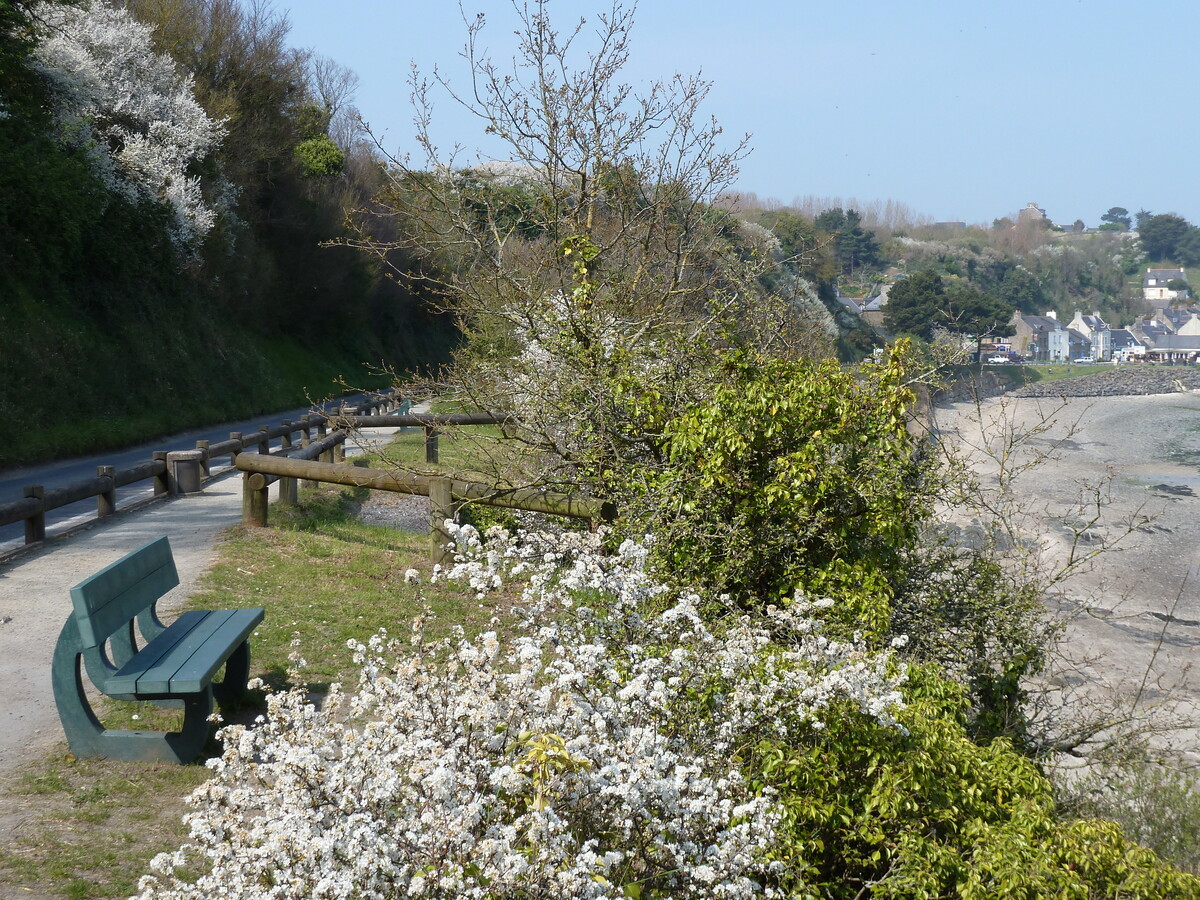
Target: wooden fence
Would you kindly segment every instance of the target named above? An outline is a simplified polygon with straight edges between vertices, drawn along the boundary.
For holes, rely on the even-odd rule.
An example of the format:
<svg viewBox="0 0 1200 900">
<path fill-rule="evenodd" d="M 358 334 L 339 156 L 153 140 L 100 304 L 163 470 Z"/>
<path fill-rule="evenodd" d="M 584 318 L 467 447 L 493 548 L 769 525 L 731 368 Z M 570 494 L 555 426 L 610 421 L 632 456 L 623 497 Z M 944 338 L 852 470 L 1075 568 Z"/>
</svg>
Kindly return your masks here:
<svg viewBox="0 0 1200 900">
<path fill-rule="evenodd" d="M 314 432 L 318 443 L 328 438 L 330 423 L 342 418 L 369 417 L 382 411 L 405 408 L 395 393 L 387 392 L 366 398 L 354 407 L 343 407 L 339 413 L 315 413 L 303 416 L 299 422 L 285 421 L 276 426 L 262 425 L 258 431 L 248 434 L 233 432 L 228 440 L 216 443 L 198 441 L 195 449 L 178 451 L 155 451 L 148 461 L 123 469 L 100 465 L 94 477 L 53 488 L 36 485 L 24 486 L 22 499 L 0 504 L 0 526 L 23 522 L 25 543 L 30 545 L 46 538 L 46 513 L 94 497 L 97 502 L 97 517 L 105 517 L 117 511 L 116 489 L 141 481 L 152 480 L 153 499 L 198 491 L 204 477 L 211 475 L 211 461 L 228 455 L 232 465 L 245 451 L 258 450 L 256 455 L 269 456 L 271 441 L 281 439 L 280 453 L 289 455 L 302 453 L 313 444 Z M 344 432 L 337 444 L 346 438 Z M 332 452 L 328 446 L 321 452 Z"/>
<path fill-rule="evenodd" d="M 447 564 L 450 556 L 447 546 L 451 539 L 444 522 L 454 518 L 461 503 L 472 503 L 558 515 L 598 522 L 616 519 L 616 506 L 610 502 L 579 498 L 570 495 L 530 488 L 502 489 L 494 486 L 444 477 L 419 475 L 326 462 L 257 455 L 238 456 L 236 467 L 244 472 L 243 491 L 243 523 L 250 526 L 265 527 L 268 523 L 268 487 L 279 480 L 281 502 L 294 502 L 294 487 L 285 486 L 285 481 L 294 486 L 297 479 L 425 496 L 430 499 L 431 564 Z M 390 420 L 409 417 L 387 416 Z"/>
<path fill-rule="evenodd" d="M 425 454 L 427 463 L 437 463 L 439 455 L 439 434 L 442 429 L 449 426 L 496 425 L 503 427 L 516 424 L 516 418 L 511 414 L 471 413 L 460 414 L 404 413 L 393 413 L 384 415 L 374 414 L 352 416 L 347 419 L 347 423 L 353 427 L 423 427 L 425 434 Z"/>
</svg>

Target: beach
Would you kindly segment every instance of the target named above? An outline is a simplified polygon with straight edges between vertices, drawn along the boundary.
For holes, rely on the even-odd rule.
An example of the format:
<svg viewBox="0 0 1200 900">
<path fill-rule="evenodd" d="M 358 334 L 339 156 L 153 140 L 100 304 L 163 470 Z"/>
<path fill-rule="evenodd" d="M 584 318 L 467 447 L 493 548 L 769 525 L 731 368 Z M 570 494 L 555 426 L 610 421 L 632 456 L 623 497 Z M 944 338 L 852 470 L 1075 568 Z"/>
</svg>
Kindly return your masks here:
<svg viewBox="0 0 1200 900">
<path fill-rule="evenodd" d="M 1064 660 L 1049 676 L 1062 690 L 1062 703 L 1091 702 L 1131 710 L 1135 702 L 1144 714 L 1157 705 L 1166 718 L 1192 717 L 1200 723 L 1200 675 L 1190 672 L 1200 646 L 1200 393 L 1186 392 L 1143 396 L 1067 397 L 997 397 L 977 403 L 958 403 L 933 409 L 933 427 L 941 440 L 965 455 L 985 491 L 998 485 L 1001 468 L 1011 473 L 1011 511 L 1019 518 L 1021 533 L 1036 547 L 1050 569 L 1112 544 L 1049 594 L 1051 610 L 1064 621 Z M 1159 739 L 1200 761 L 1200 731 L 1173 730 Z"/>
</svg>

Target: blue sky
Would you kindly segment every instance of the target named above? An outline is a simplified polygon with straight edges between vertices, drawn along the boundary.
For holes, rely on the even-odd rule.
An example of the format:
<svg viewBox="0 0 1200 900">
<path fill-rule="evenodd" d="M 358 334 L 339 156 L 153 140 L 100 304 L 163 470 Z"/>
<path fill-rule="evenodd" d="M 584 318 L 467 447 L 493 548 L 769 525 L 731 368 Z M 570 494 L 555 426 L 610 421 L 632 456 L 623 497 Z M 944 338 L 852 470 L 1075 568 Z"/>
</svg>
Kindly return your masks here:
<svg viewBox="0 0 1200 900">
<path fill-rule="evenodd" d="M 738 188 L 788 203 L 805 195 L 899 202 L 932 219 L 987 223 L 1036 201 L 1055 222 L 1096 224 L 1110 206 L 1176 213 L 1200 224 L 1200 181 L 1194 172 L 1197 147 L 1196 35 L 1200 34 L 1200 4 L 1189 0 L 923 0 L 919 2 L 728 0 L 645 0 L 639 5 L 627 81 L 637 85 L 680 72 L 700 72 L 714 84 L 706 108 L 733 137 L 749 132 L 754 151 L 743 165 Z M 438 65 L 454 83 L 464 84 L 468 73 L 459 55 L 466 33 L 455 1 L 442 0 L 277 0 L 276 10 L 291 20 L 291 45 L 311 49 L 356 71 L 360 81 L 356 104 L 374 130 L 386 132 L 385 145 L 402 153 L 414 151 L 408 72 L 412 61 L 425 73 Z M 465 13 L 487 16 L 486 44 L 499 61 L 510 57 L 515 19 L 509 0 L 463 0 Z M 481 146 L 481 129 L 444 99 L 437 105 L 439 141 Z M 610 1 L 551 0 L 550 15 L 565 26 L 608 7 Z"/>
</svg>

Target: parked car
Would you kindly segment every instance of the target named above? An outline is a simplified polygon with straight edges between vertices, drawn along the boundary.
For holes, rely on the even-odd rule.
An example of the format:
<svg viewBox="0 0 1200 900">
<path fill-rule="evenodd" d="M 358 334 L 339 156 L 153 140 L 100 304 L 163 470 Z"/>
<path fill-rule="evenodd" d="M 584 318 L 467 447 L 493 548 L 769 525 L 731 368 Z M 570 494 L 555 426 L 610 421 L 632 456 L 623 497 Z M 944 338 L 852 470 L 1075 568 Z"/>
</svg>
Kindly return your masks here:
<svg viewBox="0 0 1200 900">
<path fill-rule="evenodd" d="M 1007 355 L 994 355 L 987 358 L 987 363 L 994 365 L 1008 364 L 1010 360 Z"/>
<path fill-rule="evenodd" d="M 1075 363 L 1095 363 L 1096 361 L 1093 356 L 1088 355 L 1079 357 L 1074 360 Z"/>
</svg>

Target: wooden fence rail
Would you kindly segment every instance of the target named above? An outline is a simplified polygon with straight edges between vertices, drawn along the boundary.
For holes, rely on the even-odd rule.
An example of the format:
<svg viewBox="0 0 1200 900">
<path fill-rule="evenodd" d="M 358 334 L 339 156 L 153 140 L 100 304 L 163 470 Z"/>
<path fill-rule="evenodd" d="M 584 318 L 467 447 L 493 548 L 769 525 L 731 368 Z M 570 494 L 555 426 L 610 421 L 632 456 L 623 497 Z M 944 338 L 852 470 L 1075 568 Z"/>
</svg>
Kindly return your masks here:
<svg viewBox="0 0 1200 900">
<path fill-rule="evenodd" d="M 407 409 L 407 403 L 390 391 L 365 398 L 355 407 L 343 407 L 340 412 L 308 414 L 297 421 L 287 421 L 275 426 L 265 425 L 251 434 L 231 433 L 229 440 L 216 443 L 198 441 L 195 449 L 180 451 L 155 451 L 150 460 L 124 469 L 98 465 L 96 476 L 53 488 L 36 485 L 24 486 L 22 499 L 0 504 L 0 526 L 23 522 L 25 543 L 30 544 L 46 539 L 46 513 L 95 496 L 97 503 L 97 518 L 116 512 L 116 489 L 144 480 L 153 480 L 153 498 L 199 491 L 202 477 L 210 475 L 212 460 L 229 455 L 231 464 L 248 449 L 264 455 L 270 454 L 270 442 L 279 437 L 282 441 L 281 453 L 293 453 L 296 443 L 293 436 L 299 435 L 301 449 L 312 446 L 314 433 L 318 443 L 329 436 L 329 424 L 335 420 L 374 414 L 384 410 Z M 343 434 L 337 445 L 346 438 Z"/>
<path fill-rule="evenodd" d="M 274 481 L 288 478 L 426 496 L 430 498 L 431 562 L 445 564 L 450 556 L 446 548 L 451 539 L 444 526 L 445 520 L 454 518 L 458 505 L 469 502 L 498 507 L 547 513 L 598 522 L 615 520 L 617 511 L 612 503 L 530 488 L 502 489 L 489 485 L 436 476 L 428 476 L 277 456 L 244 455 L 237 458 L 236 467 L 244 472 L 243 491 L 243 523 L 249 526 L 265 527 L 268 523 L 268 488 Z"/>
<path fill-rule="evenodd" d="M 346 417 L 345 421 L 351 427 L 423 427 L 425 434 L 425 454 L 427 463 L 438 463 L 439 447 L 438 437 L 440 429 L 449 426 L 484 425 L 514 425 L 518 422 L 513 414 L 470 413 L 450 414 L 419 414 L 402 413 L 383 415 L 359 415 Z"/>
</svg>

